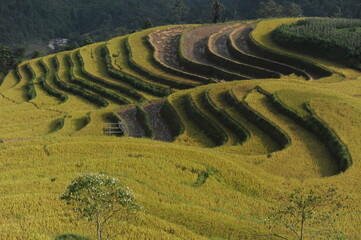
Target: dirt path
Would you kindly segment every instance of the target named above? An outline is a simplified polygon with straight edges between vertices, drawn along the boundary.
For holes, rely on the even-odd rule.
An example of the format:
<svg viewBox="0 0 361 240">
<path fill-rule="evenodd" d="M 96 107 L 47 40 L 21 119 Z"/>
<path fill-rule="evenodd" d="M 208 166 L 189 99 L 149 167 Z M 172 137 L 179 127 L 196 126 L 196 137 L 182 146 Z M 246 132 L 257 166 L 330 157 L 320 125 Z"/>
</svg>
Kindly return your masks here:
<svg viewBox="0 0 361 240">
<path fill-rule="evenodd" d="M 129 133 L 127 134 L 132 137 L 141 138 L 145 136 L 145 134 L 144 130 L 137 119 L 136 115 L 137 111 L 136 107 L 135 106 L 120 110 L 118 113 L 118 115 L 124 120 L 127 125 Z"/>
<path fill-rule="evenodd" d="M 165 102 L 164 100 L 160 101 L 159 101 L 147 104 L 144 107 L 144 109 L 148 115 L 151 123 L 152 130 L 154 131 L 155 135 L 155 139 L 160 141 L 169 142 L 173 141 L 174 137 L 171 132 L 166 122 L 162 117 L 160 112 Z"/>
</svg>

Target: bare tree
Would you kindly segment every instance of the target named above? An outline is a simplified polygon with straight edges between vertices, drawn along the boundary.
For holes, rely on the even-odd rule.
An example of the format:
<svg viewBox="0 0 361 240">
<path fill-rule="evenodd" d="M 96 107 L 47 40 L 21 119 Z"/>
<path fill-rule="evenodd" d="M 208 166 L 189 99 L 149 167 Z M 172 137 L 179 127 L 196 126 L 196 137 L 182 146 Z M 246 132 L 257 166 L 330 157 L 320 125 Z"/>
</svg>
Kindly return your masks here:
<svg viewBox="0 0 361 240">
<path fill-rule="evenodd" d="M 346 207 L 347 201 L 349 197 L 338 193 L 337 188 L 331 188 L 324 190 L 317 188 L 317 190 L 305 190 L 297 187 L 291 194 L 281 201 L 281 207 L 273 210 L 269 215 L 269 217 L 266 222 L 270 229 L 278 229 L 283 228 L 288 233 L 294 236 L 298 240 L 303 240 L 307 238 L 316 239 L 330 239 L 334 238 L 341 239 L 343 234 L 335 229 L 334 229 L 333 224 L 339 217 L 340 210 Z"/>
</svg>

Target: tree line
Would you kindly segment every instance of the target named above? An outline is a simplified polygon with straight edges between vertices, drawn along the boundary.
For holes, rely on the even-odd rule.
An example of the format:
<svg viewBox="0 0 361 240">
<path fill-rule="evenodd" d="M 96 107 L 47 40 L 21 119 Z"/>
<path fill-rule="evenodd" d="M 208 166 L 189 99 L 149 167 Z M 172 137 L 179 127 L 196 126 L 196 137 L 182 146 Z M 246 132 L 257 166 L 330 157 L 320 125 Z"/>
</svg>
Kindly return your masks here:
<svg viewBox="0 0 361 240">
<path fill-rule="evenodd" d="M 9 46 L 23 44 L 29 40 L 46 40 L 60 37 L 64 38 L 75 39 L 81 35 L 88 34 L 96 41 L 111 37 L 115 34 L 123 33 L 142 28 L 146 19 L 150 19 L 154 25 L 161 25 L 173 23 L 189 23 L 246 19 L 274 16 L 287 15 L 287 11 L 301 10 L 304 16 L 334 16 L 350 18 L 361 18 L 361 4 L 359 0 L 346 0 L 342 1 L 330 0 L 248 0 L 241 1 L 233 0 L 139 0 L 128 1 L 124 0 L 113 1 L 109 0 L 92 0 L 88 1 L 82 0 L 78 1 L 66 0 L 61 1 L 51 0 L 44 1 L 40 0 L 9 0 L 0 2 L 0 44 Z M 259 8 L 274 9 L 274 13 L 267 11 L 260 12 Z"/>
<path fill-rule="evenodd" d="M 10 48 L 2 47 L 1 54 L 1 72 L 4 73 L 23 57 L 16 52 L 18 48 L 32 42 L 41 42 L 45 43 L 51 39 L 58 38 L 69 38 L 69 44 L 62 48 L 57 49 L 57 51 L 68 50 L 96 41 L 102 41 L 113 37 L 130 33 L 141 29 L 159 25 L 185 23 L 205 23 L 256 18 L 260 17 L 305 16 L 340 17 L 349 18 L 361 18 L 361 3 L 357 0 L 345 0 L 341 1 L 331 0 L 246 0 L 242 1 L 232 0 L 137 0 L 130 1 L 122 0 L 115 1 L 111 0 L 81 0 L 77 1 L 67 0 L 60 1 L 50 0 L 45 1 L 39 0 L 9 0 L 0 2 L 0 46 L 10 46 Z M 38 57 L 45 53 L 37 51 L 29 57 Z"/>
</svg>

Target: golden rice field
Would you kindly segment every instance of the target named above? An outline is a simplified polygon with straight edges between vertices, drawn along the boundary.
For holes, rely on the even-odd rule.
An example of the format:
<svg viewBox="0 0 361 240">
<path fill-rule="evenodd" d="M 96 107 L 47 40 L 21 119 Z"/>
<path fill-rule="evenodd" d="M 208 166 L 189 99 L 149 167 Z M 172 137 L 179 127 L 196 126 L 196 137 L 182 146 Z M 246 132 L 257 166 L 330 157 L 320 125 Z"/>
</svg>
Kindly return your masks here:
<svg viewBox="0 0 361 240">
<path fill-rule="evenodd" d="M 102 173 L 118 178 L 133 190 L 137 200 L 144 208 L 135 218 L 110 227 L 122 230 L 117 239 L 250 239 L 280 239 L 275 233 L 291 239 L 292 235 L 280 229 L 270 230 L 263 222 L 272 208 L 280 206 L 280 198 L 297 187 L 311 188 L 317 185 L 322 188 L 337 187 L 341 193 L 353 197 L 348 207 L 333 225 L 345 234 L 345 239 L 361 239 L 361 163 L 361 73 L 330 61 L 289 51 L 273 42 L 270 36 L 272 30 L 284 23 L 291 23 L 299 19 L 273 19 L 269 20 L 242 22 L 230 28 L 229 24 L 186 26 L 164 26 L 149 29 L 70 51 L 25 61 L 3 78 L 0 88 L 0 224 L 0 239 L 29 240 L 49 240 L 66 233 L 73 233 L 95 239 L 91 223 L 78 217 L 59 198 L 73 178 L 82 173 Z M 119 120 L 126 126 L 126 133 L 104 134 L 108 123 L 117 123 Z M 198 179 L 206 171 L 209 176 L 199 184 Z M 243 72 L 250 80 L 234 79 Z M 199 40 L 193 38 L 193 31 L 197 31 Z M 336 140 L 330 142 L 330 133 Z M 254 74 L 263 78 L 253 79 Z M 188 49 L 196 49 L 190 55 Z M 186 39 L 192 39 L 188 46 Z"/>
</svg>

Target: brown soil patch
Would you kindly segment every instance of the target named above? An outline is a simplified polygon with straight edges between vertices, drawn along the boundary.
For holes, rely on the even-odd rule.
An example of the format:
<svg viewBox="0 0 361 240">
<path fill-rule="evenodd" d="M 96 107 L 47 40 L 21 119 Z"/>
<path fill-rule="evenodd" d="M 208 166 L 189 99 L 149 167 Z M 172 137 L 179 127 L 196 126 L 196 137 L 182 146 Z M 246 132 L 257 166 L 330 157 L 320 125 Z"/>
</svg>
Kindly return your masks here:
<svg viewBox="0 0 361 240">
<path fill-rule="evenodd" d="M 136 117 L 137 110 L 135 106 L 131 106 L 133 107 L 128 107 L 118 112 L 118 114 L 125 122 L 128 128 L 128 135 L 132 137 L 135 137 L 140 138 L 145 137 L 145 133 L 144 130 L 139 122 Z"/>
<path fill-rule="evenodd" d="M 179 45 L 180 38 L 182 33 L 188 26 L 178 26 L 162 30 L 158 30 L 153 32 L 149 35 L 149 39 L 151 43 L 155 49 L 155 58 L 162 63 L 176 69 L 184 71 L 185 69 L 180 62 L 178 57 Z"/>
<path fill-rule="evenodd" d="M 174 137 L 171 132 L 166 121 L 162 118 L 161 113 L 160 113 L 162 108 L 165 103 L 164 99 L 163 101 L 158 101 L 151 103 L 147 104 L 144 108 L 144 109 L 148 115 L 151 123 L 151 126 L 155 136 L 155 139 L 158 140 L 162 141 L 169 142 L 173 141 Z"/>
<path fill-rule="evenodd" d="M 217 24 L 215 25 L 208 25 L 194 28 L 187 33 L 184 40 L 188 44 L 185 44 L 184 49 L 185 57 L 186 57 L 191 60 L 205 64 L 209 65 L 213 65 L 212 63 L 208 61 L 206 57 L 205 50 L 207 46 L 208 37 L 224 28 L 231 26 L 233 24 Z"/>
</svg>

